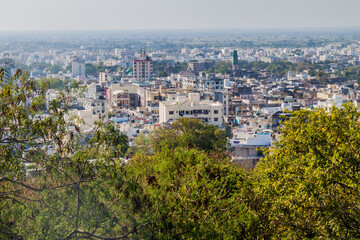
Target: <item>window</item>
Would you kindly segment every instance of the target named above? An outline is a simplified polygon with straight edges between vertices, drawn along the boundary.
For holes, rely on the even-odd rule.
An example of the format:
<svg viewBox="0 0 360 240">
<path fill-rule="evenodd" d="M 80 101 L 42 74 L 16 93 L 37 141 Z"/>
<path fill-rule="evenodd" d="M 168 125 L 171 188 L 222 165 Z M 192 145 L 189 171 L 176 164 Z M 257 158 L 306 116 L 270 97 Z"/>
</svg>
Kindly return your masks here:
<svg viewBox="0 0 360 240">
<path fill-rule="evenodd" d="M 214 118 L 214 121 L 217 122 L 218 120 L 218 118 Z"/>
<path fill-rule="evenodd" d="M 169 115 L 173 115 L 174 113 L 174 111 L 169 111 Z"/>
<path fill-rule="evenodd" d="M 218 110 L 214 110 L 214 114 L 218 114 Z"/>
</svg>

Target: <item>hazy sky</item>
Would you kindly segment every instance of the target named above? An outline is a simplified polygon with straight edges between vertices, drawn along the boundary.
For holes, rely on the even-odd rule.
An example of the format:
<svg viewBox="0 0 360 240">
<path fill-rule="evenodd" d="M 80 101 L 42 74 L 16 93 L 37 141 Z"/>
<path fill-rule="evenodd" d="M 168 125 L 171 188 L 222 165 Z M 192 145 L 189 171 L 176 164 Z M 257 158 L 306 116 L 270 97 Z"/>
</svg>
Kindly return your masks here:
<svg viewBox="0 0 360 240">
<path fill-rule="evenodd" d="M 252 28 L 302 28 L 335 27 L 360 27 L 360 0 L 0 0 L 1 6 L 0 23 L 0 30 L 118 30 L 141 29 L 208 29 L 231 28 L 247 29 Z"/>
</svg>

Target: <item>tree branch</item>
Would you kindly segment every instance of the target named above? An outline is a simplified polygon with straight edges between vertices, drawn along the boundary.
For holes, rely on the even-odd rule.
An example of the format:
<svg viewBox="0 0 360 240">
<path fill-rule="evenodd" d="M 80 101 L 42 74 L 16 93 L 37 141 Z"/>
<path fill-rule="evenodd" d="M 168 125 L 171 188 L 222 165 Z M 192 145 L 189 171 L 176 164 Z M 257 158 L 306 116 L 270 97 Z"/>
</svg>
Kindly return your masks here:
<svg viewBox="0 0 360 240">
<path fill-rule="evenodd" d="M 107 240 L 111 240 L 124 239 L 128 239 L 128 235 L 129 235 L 134 231 L 131 231 L 126 234 L 122 236 L 116 237 L 105 237 L 99 236 L 90 232 L 78 230 L 75 230 L 69 234 L 64 240 L 69 239 L 75 234 L 84 234 L 88 236 L 100 239 Z"/>
</svg>

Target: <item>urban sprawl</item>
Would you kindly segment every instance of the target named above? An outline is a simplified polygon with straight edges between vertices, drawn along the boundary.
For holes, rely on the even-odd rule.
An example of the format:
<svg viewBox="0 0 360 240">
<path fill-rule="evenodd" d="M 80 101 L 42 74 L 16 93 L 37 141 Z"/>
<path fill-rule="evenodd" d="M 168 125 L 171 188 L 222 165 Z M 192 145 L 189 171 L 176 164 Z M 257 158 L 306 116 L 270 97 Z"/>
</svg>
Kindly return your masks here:
<svg viewBox="0 0 360 240">
<path fill-rule="evenodd" d="M 1 55 L 1 66 L 5 68 L 5 77 L 11 77 L 19 67 L 28 71 L 31 79 L 40 82 L 46 79 L 51 83 L 46 95 L 48 102 L 57 97 L 59 88 L 66 87 L 66 80 L 75 80 L 87 88 L 83 95 L 72 101 L 71 112 L 84 120 L 80 128 L 81 133 L 91 131 L 95 121 L 102 117 L 115 123 L 120 130 L 126 133 L 131 142 L 141 134 L 147 135 L 154 129 L 171 123 L 180 118 L 197 118 L 208 124 L 216 125 L 226 130 L 232 149 L 233 161 L 244 162 L 254 166 L 262 154 L 260 148 L 269 147 L 278 137 L 278 129 L 282 121 L 294 111 L 302 109 L 341 107 L 343 103 L 352 102 L 357 106 L 360 95 L 360 41 L 319 43 L 307 46 L 277 46 L 273 47 L 269 44 L 246 44 L 246 40 L 240 42 L 241 47 L 224 42 L 215 42 L 214 46 L 197 44 L 170 44 L 173 38 L 144 42 L 132 40 L 119 47 L 113 47 L 111 40 L 101 42 L 103 47 L 96 48 L 96 42 L 72 47 L 57 44 L 46 46 L 29 42 L 26 49 L 17 49 L 4 40 L 0 43 Z"/>
</svg>

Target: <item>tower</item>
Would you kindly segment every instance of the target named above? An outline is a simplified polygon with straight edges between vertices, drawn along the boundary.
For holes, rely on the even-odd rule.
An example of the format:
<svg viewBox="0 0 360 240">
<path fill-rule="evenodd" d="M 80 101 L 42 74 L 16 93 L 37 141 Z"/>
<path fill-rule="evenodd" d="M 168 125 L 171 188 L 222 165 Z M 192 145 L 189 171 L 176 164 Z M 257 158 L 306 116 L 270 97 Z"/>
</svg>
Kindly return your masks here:
<svg viewBox="0 0 360 240">
<path fill-rule="evenodd" d="M 232 60 L 232 65 L 238 65 L 238 55 L 237 50 L 234 50 L 232 54 L 233 59 Z"/>
</svg>

